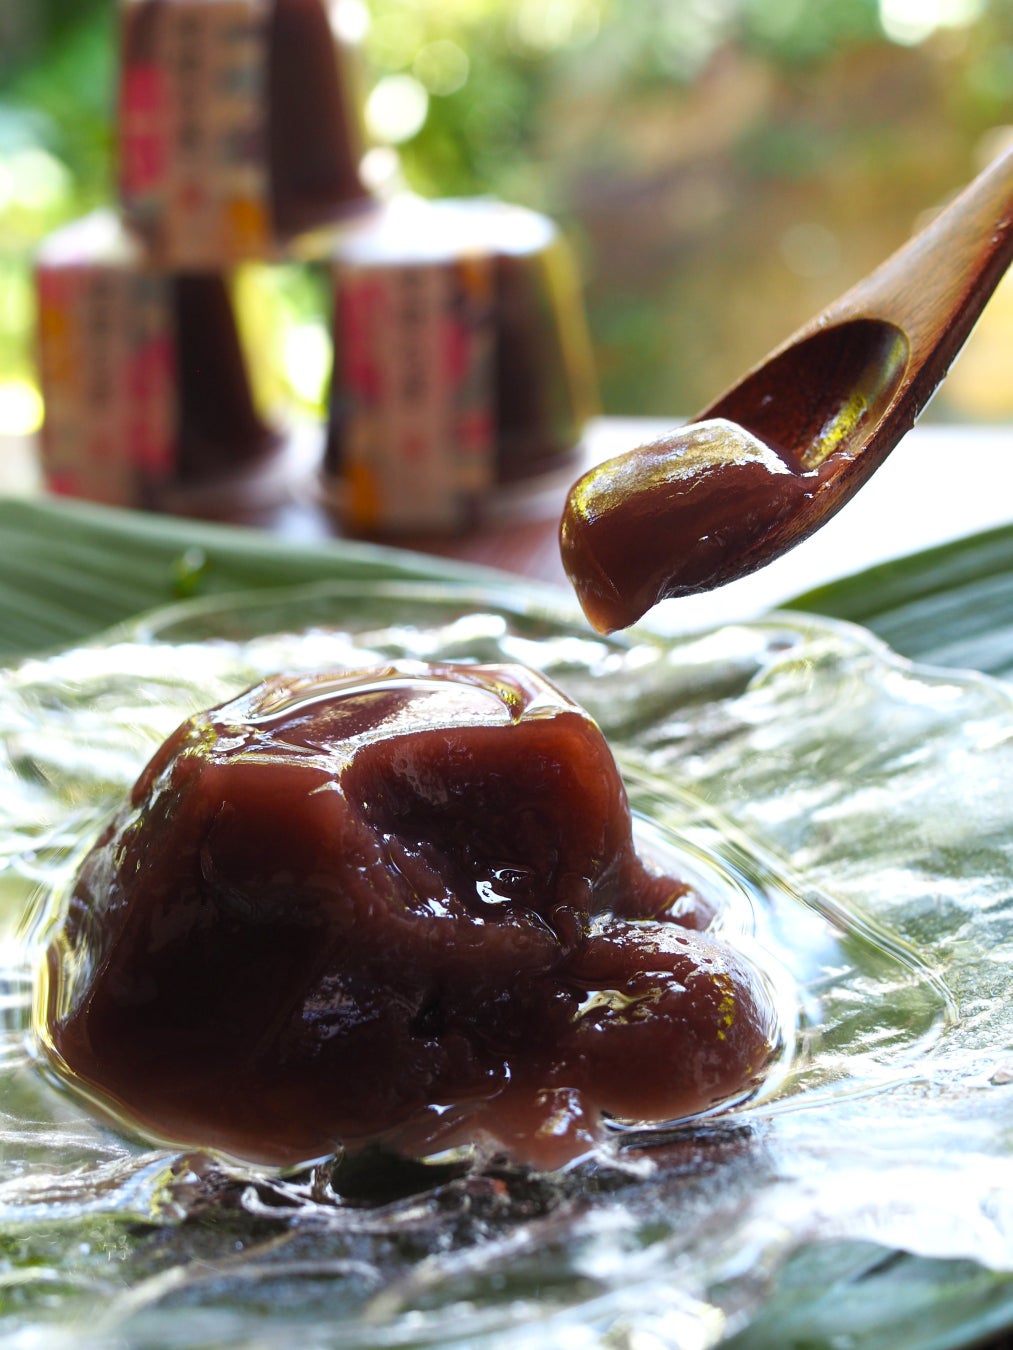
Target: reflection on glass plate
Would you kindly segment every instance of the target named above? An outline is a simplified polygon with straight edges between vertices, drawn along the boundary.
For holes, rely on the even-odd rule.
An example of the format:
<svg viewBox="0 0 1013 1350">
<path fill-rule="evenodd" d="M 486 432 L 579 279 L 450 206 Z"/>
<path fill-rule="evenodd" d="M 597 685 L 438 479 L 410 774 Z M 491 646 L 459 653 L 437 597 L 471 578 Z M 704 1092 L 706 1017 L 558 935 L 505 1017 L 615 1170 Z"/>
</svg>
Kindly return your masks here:
<svg viewBox="0 0 1013 1350">
<path fill-rule="evenodd" d="M 793 1252 L 817 1240 L 867 1240 L 903 1250 L 1013 1270 L 1013 1174 L 1007 1122 L 1013 1101 L 1013 1019 L 1005 993 L 1013 948 L 1013 692 L 993 681 L 902 664 L 858 628 L 789 615 L 679 641 L 640 633 L 602 640 L 573 615 L 428 585 L 359 583 L 177 607 L 81 648 L 6 671 L 0 681 L 0 820 L 3 1034 L 0 1043 L 0 1332 L 10 1344 L 153 1346 L 314 1346 L 709 1347 L 731 1336 L 763 1308 L 775 1276 Z M 31 971 L 60 891 L 81 853 L 159 741 L 185 717 L 276 671 L 353 667 L 399 658 L 521 662 L 540 669 L 596 716 L 612 744 L 643 832 L 728 898 L 729 919 L 794 993 L 800 1017 L 793 1060 L 758 1098 L 720 1115 L 658 1132 L 620 1132 L 613 1152 L 552 1177 L 444 1161 L 398 1166 L 366 1158 L 287 1177 L 244 1170 L 203 1155 L 172 1153 L 116 1133 L 44 1073 L 31 1050 Z"/>
</svg>

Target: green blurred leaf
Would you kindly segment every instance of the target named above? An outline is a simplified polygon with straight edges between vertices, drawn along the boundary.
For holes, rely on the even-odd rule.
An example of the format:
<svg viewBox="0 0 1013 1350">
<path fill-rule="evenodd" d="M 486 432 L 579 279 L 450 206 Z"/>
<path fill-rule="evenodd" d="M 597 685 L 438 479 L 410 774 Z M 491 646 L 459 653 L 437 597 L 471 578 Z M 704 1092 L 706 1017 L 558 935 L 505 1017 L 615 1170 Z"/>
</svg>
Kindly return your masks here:
<svg viewBox="0 0 1013 1350">
<path fill-rule="evenodd" d="M 773 1298 L 746 1330 L 725 1342 L 726 1350 L 950 1350 L 982 1344 L 983 1338 L 994 1337 L 1013 1324 L 1013 1277 L 993 1272 L 967 1261 L 935 1261 L 857 1243 L 825 1243 L 803 1250 L 788 1264 Z"/>
<path fill-rule="evenodd" d="M 0 659 L 8 660 L 80 641 L 142 611 L 194 596 L 295 585 L 333 578 L 411 578 L 471 581 L 481 578 L 481 570 L 426 556 L 366 544 L 339 542 L 323 545 L 300 545 L 258 531 L 114 509 L 88 503 L 0 500 Z M 488 573 L 488 583 L 494 584 L 500 574 Z"/>
<path fill-rule="evenodd" d="M 1013 526 L 1007 526 L 902 558 L 797 596 L 788 606 L 858 623 L 872 630 L 902 656 L 941 665 L 974 669 L 1005 678 L 1013 675 Z"/>
<path fill-rule="evenodd" d="M 87 503 L 0 500 L 0 653 L 3 660 L 81 640 L 139 612 L 191 596 L 301 584 L 323 579 L 385 576 L 475 581 L 474 568 L 425 555 L 346 541 L 304 545 L 253 530 L 112 509 Z M 976 669 L 994 675 L 1013 676 L 1013 530 L 1012 526 L 980 534 L 865 571 L 797 597 L 787 607 L 828 615 L 867 626 L 902 656 L 942 665 Z M 506 578 L 490 571 L 482 578 L 488 585 Z M 199 556 L 202 562 L 196 571 L 187 561 Z"/>
</svg>

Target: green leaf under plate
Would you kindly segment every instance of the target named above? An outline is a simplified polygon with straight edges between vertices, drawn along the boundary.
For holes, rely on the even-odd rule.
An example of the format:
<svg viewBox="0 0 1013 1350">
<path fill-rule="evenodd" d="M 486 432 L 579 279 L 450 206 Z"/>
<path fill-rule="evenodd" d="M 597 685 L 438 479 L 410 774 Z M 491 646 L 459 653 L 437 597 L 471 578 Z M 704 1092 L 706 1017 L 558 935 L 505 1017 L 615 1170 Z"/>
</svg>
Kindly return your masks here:
<svg viewBox="0 0 1013 1350">
<path fill-rule="evenodd" d="M 350 541 L 303 544 L 259 531 L 67 501 L 0 500 L 0 661 L 59 647 L 88 637 L 145 610 L 190 597 L 338 579 L 421 578 L 494 587 L 501 574 L 427 555 Z M 963 539 L 861 572 L 800 595 L 789 607 L 849 620 L 870 628 L 899 654 L 923 661 L 1007 676 L 1013 673 L 1013 525 Z"/>
<path fill-rule="evenodd" d="M 0 500 L 0 662 L 78 642 L 143 611 L 193 597 L 288 586 L 324 580 L 393 578 L 479 581 L 494 586 L 498 574 L 420 554 L 357 542 L 302 544 L 256 530 L 62 500 Z"/>
<path fill-rule="evenodd" d="M 798 596 L 789 606 L 859 623 L 875 632 L 899 654 L 935 664 L 974 669 L 997 676 L 1013 676 L 1013 525 L 982 533 L 869 569 Z"/>
</svg>

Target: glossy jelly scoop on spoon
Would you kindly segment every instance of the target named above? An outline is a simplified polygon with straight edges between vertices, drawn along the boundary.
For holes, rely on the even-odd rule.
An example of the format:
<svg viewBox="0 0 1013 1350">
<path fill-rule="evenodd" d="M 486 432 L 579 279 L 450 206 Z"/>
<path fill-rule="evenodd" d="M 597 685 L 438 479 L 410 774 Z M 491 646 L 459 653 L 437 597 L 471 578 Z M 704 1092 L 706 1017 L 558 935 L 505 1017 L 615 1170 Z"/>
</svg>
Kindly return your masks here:
<svg viewBox="0 0 1013 1350">
<path fill-rule="evenodd" d="M 760 568 L 816 531 L 859 489 L 911 427 L 947 371 L 1013 257 L 1013 151 L 995 161 L 917 235 L 868 276 L 805 325 L 690 424 L 590 470 L 571 488 L 560 525 L 563 564 L 591 624 L 605 632 L 629 626 L 662 599 L 706 591 Z"/>
</svg>

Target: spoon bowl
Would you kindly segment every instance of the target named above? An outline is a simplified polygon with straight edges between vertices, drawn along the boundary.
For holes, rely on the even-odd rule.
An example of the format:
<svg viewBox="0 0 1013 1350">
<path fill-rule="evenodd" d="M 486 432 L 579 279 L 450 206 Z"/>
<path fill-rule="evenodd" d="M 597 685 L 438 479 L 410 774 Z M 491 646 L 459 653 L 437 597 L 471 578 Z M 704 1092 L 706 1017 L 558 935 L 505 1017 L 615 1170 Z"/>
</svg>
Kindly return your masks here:
<svg viewBox="0 0 1013 1350">
<path fill-rule="evenodd" d="M 604 632 L 626 627 L 662 599 L 709 590 L 760 568 L 804 540 L 835 514 L 876 470 L 916 420 L 947 371 L 1013 257 L 1013 154 L 1012 150 L 995 161 L 921 231 L 877 269 L 806 324 L 686 426 L 592 469 L 571 488 L 560 525 L 562 561 L 591 623 Z"/>
<path fill-rule="evenodd" d="M 818 469 L 830 456 L 845 449 L 863 424 L 881 423 L 897 393 L 910 360 L 910 344 L 904 330 L 884 319 L 855 318 L 831 327 L 823 327 L 769 358 L 696 420 L 722 418 L 740 425 L 796 462 L 800 471 Z"/>
</svg>

